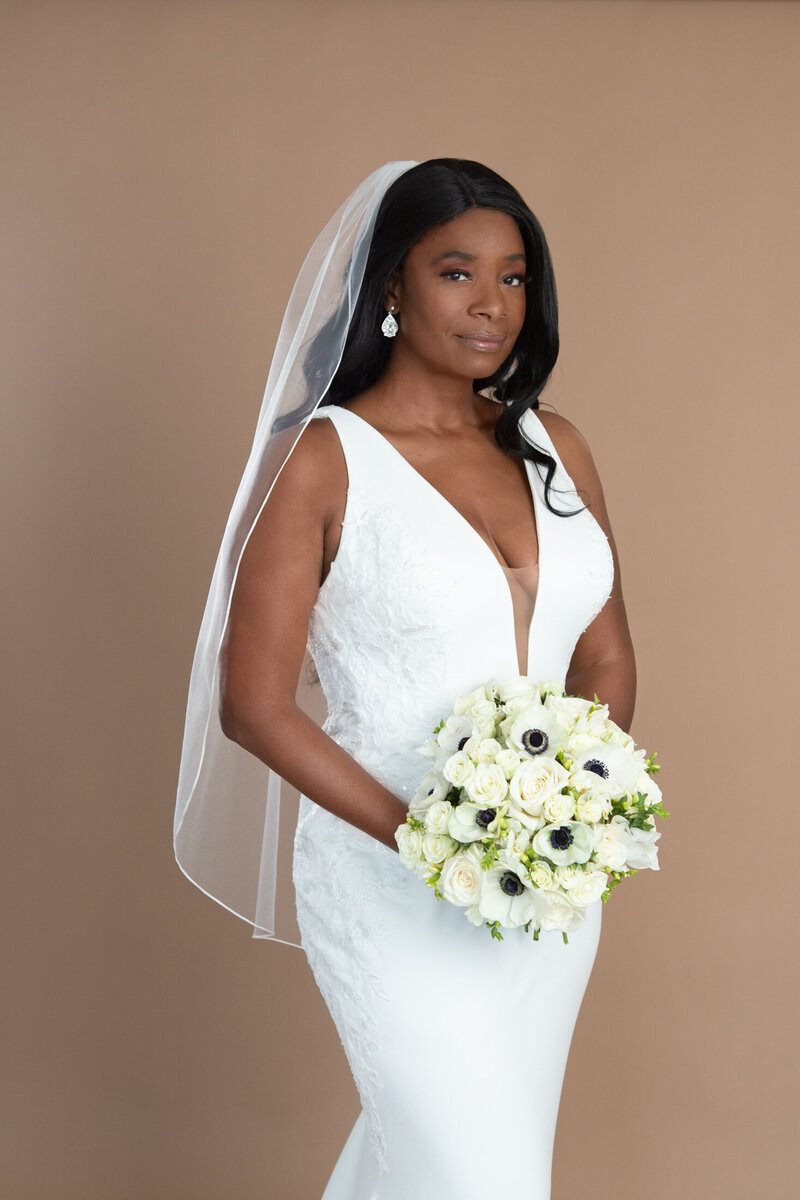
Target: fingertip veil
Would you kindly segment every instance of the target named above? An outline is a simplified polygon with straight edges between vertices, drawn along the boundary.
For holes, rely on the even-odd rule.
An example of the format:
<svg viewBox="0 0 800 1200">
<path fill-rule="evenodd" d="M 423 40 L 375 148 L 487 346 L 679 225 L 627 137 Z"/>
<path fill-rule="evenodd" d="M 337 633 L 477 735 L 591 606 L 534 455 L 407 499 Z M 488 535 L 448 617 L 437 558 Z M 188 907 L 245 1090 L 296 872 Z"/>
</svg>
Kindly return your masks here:
<svg viewBox="0 0 800 1200">
<path fill-rule="evenodd" d="M 330 219 L 313 244 L 297 277 L 283 318 L 259 414 L 253 446 L 231 508 L 214 570 L 191 669 L 174 820 L 173 844 L 177 864 L 192 883 L 224 907 L 253 926 L 253 936 L 299 947 L 291 884 L 292 814 L 282 793 L 288 786 L 277 773 L 223 733 L 220 722 L 220 656 L 236 577 L 244 548 L 278 475 L 338 370 L 363 278 L 377 212 L 388 187 L 416 161 L 387 162 L 362 181 Z M 313 365 L 308 357 L 313 344 Z"/>
</svg>

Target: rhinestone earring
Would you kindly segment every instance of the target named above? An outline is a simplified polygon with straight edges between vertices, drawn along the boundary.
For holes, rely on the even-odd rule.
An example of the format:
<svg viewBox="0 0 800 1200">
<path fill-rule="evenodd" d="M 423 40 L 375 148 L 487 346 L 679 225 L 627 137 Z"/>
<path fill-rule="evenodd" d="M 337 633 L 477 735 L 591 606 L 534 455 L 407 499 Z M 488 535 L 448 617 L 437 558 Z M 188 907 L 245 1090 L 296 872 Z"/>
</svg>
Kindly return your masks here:
<svg viewBox="0 0 800 1200">
<path fill-rule="evenodd" d="M 399 328 L 397 321 L 392 314 L 394 311 L 394 305 L 392 305 L 380 328 L 386 337 L 391 338 L 395 336 Z"/>
</svg>

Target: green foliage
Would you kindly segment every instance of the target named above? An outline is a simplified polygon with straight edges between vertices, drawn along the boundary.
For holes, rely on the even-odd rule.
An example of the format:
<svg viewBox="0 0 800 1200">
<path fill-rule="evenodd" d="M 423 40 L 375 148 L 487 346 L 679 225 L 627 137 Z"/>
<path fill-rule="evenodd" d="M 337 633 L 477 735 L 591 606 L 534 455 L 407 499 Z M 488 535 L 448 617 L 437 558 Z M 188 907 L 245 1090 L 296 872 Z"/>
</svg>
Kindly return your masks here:
<svg viewBox="0 0 800 1200">
<path fill-rule="evenodd" d="M 627 794 L 612 800 L 612 815 L 623 815 L 632 827 L 645 830 L 652 830 L 655 826 L 651 819 L 653 815 L 666 817 L 670 815 L 664 808 L 661 801 L 654 804 L 647 804 L 647 793 L 638 792 L 634 794 Z"/>
<path fill-rule="evenodd" d="M 433 889 L 437 899 L 444 900 L 446 899 L 437 885 L 441 875 L 441 869 L 434 869 L 426 876 L 425 881 L 427 885 Z"/>
<path fill-rule="evenodd" d="M 622 879 L 630 875 L 634 875 L 638 873 L 638 869 L 631 869 L 627 871 L 614 871 L 610 872 L 612 878 L 610 883 L 601 895 L 601 900 L 605 903 L 611 894 L 614 888 L 618 886 Z"/>
<path fill-rule="evenodd" d="M 407 814 L 406 823 L 412 830 L 419 831 L 424 831 L 426 827 L 424 821 L 412 814 Z"/>
<path fill-rule="evenodd" d="M 656 763 L 655 760 L 657 756 L 657 752 L 655 751 L 645 759 L 645 769 L 647 773 L 653 775 L 661 770 L 661 765 Z"/>
<path fill-rule="evenodd" d="M 484 841 L 484 853 L 481 860 L 481 864 L 484 870 L 489 870 L 497 859 L 498 853 L 496 842 L 496 838 L 489 838 Z"/>
<path fill-rule="evenodd" d="M 504 940 L 502 933 L 500 931 L 500 921 L 491 922 L 487 921 L 485 923 L 491 931 L 491 936 L 498 940 Z"/>
</svg>

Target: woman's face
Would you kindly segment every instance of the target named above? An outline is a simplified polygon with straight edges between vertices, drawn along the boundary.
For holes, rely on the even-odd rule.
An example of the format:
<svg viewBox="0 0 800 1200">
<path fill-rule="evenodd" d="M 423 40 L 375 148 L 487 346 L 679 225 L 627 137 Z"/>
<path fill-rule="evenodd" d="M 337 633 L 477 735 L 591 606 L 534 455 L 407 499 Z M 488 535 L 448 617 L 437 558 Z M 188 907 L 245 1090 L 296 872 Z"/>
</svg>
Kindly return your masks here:
<svg viewBox="0 0 800 1200">
<path fill-rule="evenodd" d="M 474 208 L 429 231 L 409 249 L 400 278 L 386 289 L 386 309 L 393 303 L 399 327 L 395 349 L 415 355 L 433 370 L 471 379 L 490 377 L 511 353 L 525 317 L 526 303 L 525 280 L 526 266 L 524 242 L 516 221 L 507 214 L 493 209 Z"/>
</svg>

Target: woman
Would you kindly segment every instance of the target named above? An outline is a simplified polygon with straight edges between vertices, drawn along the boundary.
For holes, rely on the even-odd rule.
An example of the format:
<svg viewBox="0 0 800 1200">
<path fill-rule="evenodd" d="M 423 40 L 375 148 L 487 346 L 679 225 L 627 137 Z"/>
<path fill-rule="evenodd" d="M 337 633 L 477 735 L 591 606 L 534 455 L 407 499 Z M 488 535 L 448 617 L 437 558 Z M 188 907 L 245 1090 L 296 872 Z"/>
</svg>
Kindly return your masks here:
<svg viewBox="0 0 800 1200">
<path fill-rule="evenodd" d="M 558 356 L 556 292 L 546 239 L 536 218 L 513 187 L 490 169 L 469 160 L 437 159 L 402 167 L 379 201 L 363 270 L 342 336 L 343 354 L 330 366 L 331 330 L 341 318 L 341 305 L 306 339 L 305 384 L 324 382 L 322 400 L 297 411 L 271 429 L 269 487 L 252 485 L 250 496 L 267 502 L 248 509 L 248 537 L 237 562 L 219 657 L 218 714 L 224 736 L 300 790 L 293 873 L 302 945 L 340 1035 L 363 1106 L 322 1200 L 486 1200 L 512 1185 L 520 1198 L 547 1200 L 558 1105 L 570 1041 L 596 951 L 602 922 L 599 899 L 565 946 L 559 934 L 535 942 L 521 929 L 506 930 L 501 944 L 431 892 L 399 859 L 395 834 L 427 766 L 416 750 L 456 699 L 491 677 L 558 680 L 573 694 L 601 698 L 620 727 L 629 729 L 635 697 L 634 657 L 621 593 L 619 565 L 600 484 L 587 443 L 568 419 L 539 411 L 539 397 Z M 306 648 L 314 660 L 330 711 L 321 729 L 295 702 Z M 354 257 L 344 275 L 352 286 Z"/>
</svg>

